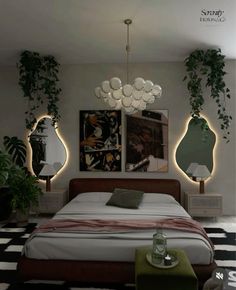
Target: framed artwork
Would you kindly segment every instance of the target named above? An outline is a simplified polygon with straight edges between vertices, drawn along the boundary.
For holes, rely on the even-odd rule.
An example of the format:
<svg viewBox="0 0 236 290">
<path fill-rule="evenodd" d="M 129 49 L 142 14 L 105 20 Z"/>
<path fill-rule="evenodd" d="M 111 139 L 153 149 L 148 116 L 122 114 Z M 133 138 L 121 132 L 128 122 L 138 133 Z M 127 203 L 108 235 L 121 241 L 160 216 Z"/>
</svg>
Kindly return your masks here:
<svg viewBox="0 0 236 290">
<path fill-rule="evenodd" d="M 80 171 L 121 171 L 121 111 L 117 110 L 81 110 L 80 113 Z"/>
<path fill-rule="evenodd" d="M 145 172 L 168 172 L 168 110 L 154 110 L 150 111 L 146 110 L 132 115 L 127 115 L 126 120 L 127 120 L 126 127 L 127 125 L 126 144 L 126 159 L 125 170 L 128 172 L 138 171 Z"/>
</svg>

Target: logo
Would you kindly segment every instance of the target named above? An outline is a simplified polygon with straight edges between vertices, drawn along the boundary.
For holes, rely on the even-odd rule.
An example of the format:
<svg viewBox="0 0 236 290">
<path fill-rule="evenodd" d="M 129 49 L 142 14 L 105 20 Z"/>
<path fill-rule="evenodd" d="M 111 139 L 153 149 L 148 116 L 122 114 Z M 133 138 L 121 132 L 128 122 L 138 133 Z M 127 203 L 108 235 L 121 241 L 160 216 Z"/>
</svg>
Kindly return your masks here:
<svg viewBox="0 0 236 290">
<path fill-rule="evenodd" d="M 233 271 L 227 270 L 228 274 L 228 278 L 227 285 L 228 288 L 224 288 L 228 290 L 235 289 L 236 289 L 236 271 Z"/>
<path fill-rule="evenodd" d="M 225 15 L 225 11 L 224 11 L 220 9 L 214 9 L 210 10 L 206 9 L 202 9 L 200 15 L 200 22 L 206 23 L 210 24 L 209 23 L 213 24 L 217 23 L 221 23 L 226 21 Z"/>
<path fill-rule="evenodd" d="M 220 284 L 221 283 L 227 279 L 227 275 L 226 270 L 221 268 L 218 268 L 214 270 L 212 274 L 212 279 Z"/>
<path fill-rule="evenodd" d="M 236 271 L 231 270 L 227 269 L 218 268 L 214 270 L 212 274 L 212 278 L 211 278 L 218 287 L 220 287 L 216 289 L 229 290 L 236 290 Z"/>
<path fill-rule="evenodd" d="M 216 272 L 216 279 L 223 280 L 224 276 L 224 274 L 220 272 Z"/>
</svg>

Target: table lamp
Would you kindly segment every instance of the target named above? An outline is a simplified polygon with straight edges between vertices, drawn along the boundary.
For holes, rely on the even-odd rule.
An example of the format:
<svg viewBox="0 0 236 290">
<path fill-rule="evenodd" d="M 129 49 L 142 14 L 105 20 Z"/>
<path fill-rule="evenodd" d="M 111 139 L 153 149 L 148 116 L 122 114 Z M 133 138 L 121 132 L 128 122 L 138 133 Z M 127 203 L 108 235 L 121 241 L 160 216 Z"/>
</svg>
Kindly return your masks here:
<svg viewBox="0 0 236 290">
<path fill-rule="evenodd" d="M 191 162 L 188 168 L 187 167 L 186 173 L 191 177 L 193 177 L 193 173 L 199 164 L 194 162 L 192 164 Z"/>
<path fill-rule="evenodd" d="M 192 174 L 193 178 L 195 178 L 195 180 L 200 182 L 199 193 L 201 193 L 201 194 L 205 192 L 204 189 L 204 180 L 208 178 L 211 175 L 206 165 L 198 165 L 195 169 Z"/>
<path fill-rule="evenodd" d="M 54 167 L 53 166 L 53 165 L 46 163 L 43 167 L 39 174 L 41 176 L 45 176 L 46 178 L 46 192 L 51 191 L 51 184 L 50 180 L 52 176 L 53 176 L 57 173 Z"/>
</svg>

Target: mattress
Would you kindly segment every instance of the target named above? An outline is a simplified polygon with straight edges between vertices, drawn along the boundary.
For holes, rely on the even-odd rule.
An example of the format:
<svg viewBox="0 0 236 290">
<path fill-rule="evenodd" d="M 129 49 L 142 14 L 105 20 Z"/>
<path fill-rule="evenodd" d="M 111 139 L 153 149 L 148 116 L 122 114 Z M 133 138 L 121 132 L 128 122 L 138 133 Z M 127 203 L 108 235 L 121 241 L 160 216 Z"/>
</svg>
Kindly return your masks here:
<svg viewBox="0 0 236 290">
<path fill-rule="evenodd" d="M 69 233 L 62 230 L 58 232 L 54 232 L 38 233 L 32 236 L 26 243 L 23 252 L 26 257 L 36 259 L 51 259 L 95 261 L 134 261 L 135 253 L 135 248 L 142 246 L 152 246 L 152 239 L 155 229 L 145 229 L 137 232 L 132 231 L 103 233 L 97 232 Z M 103 220 L 116 219 L 120 220 L 125 219 L 159 219 L 177 217 L 187 219 L 192 219 L 184 209 L 172 196 L 159 193 L 145 193 L 142 201 L 138 209 L 128 209 L 111 206 L 106 206 L 106 202 L 110 197 L 112 193 L 106 192 L 89 192 L 80 194 L 71 201 L 52 218 L 57 220 L 72 219 L 80 220 L 99 219 Z M 213 260 L 213 251 L 208 241 L 199 234 L 169 229 L 162 230 L 167 237 L 167 247 L 172 248 L 180 248 L 185 250 L 191 264 L 200 264 L 205 265 L 210 264 Z"/>
</svg>

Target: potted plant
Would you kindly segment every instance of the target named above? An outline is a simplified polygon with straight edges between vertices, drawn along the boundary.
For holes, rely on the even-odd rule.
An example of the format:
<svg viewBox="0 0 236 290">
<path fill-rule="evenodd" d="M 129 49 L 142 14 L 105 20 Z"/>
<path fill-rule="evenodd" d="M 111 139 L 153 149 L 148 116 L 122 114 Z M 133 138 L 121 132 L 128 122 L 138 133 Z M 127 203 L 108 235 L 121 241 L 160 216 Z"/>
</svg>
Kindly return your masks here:
<svg viewBox="0 0 236 290">
<path fill-rule="evenodd" d="M 224 69 L 225 64 L 224 60 L 225 56 L 221 54 L 221 49 L 209 49 L 205 51 L 197 49 L 190 54 L 188 58 L 186 58 L 185 63 L 187 74 L 184 78 L 184 80 L 187 80 L 187 87 L 190 93 L 190 97 L 191 115 L 196 121 L 201 120 L 200 116 L 200 112 L 203 110 L 203 106 L 205 101 L 203 95 L 202 84 L 205 80 L 205 86 L 210 88 L 210 97 L 216 102 L 217 106 L 217 111 L 218 119 L 220 123 L 220 127 L 223 132 L 223 137 L 229 143 L 229 138 L 230 132 L 229 130 L 232 117 L 231 115 L 227 113 L 226 102 L 227 99 L 230 99 L 230 90 L 226 86 L 224 79 L 225 72 Z"/>
<path fill-rule="evenodd" d="M 20 56 L 20 60 L 18 65 L 19 71 L 19 84 L 23 92 L 23 96 L 28 99 L 28 108 L 25 112 L 26 118 L 26 128 L 32 130 L 36 122 L 37 122 L 35 114 L 40 107 L 46 103 L 47 107 L 48 115 L 52 116 L 53 126 L 60 118 L 58 107 L 59 95 L 61 90 L 58 86 L 58 80 L 59 64 L 53 56 L 41 56 L 40 53 L 28 51 L 27 50 L 22 52 Z"/>
<path fill-rule="evenodd" d="M 16 218 L 17 222 L 28 222 L 29 211 L 31 206 L 38 206 L 38 201 L 39 195 L 42 194 L 41 188 L 38 185 L 38 177 L 27 174 L 23 169 L 16 166 L 10 171 L 9 178 L 8 182 L 11 196 L 11 201 L 12 209 L 16 210 Z"/>
<path fill-rule="evenodd" d="M 26 147 L 23 141 L 15 137 L 11 137 L 5 136 L 3 142 L 5 150 L 0 150 L 0 213 L 0 220 L 7 219 L 11 213 L 12 209 L 14 209 L 21 213 L 26 214 L 28 211 L 31 204 L 33 205 L 37 204 L 38 198 L 41 193 L 41 190 L 38 185 L 38 181 L 37 177 L 31 176 L 27 169 L 24 165 L 26 157 Z"/>
<path fill-rule="evenodd" d="M 0 150 L 0 220 L 4 220 L 8 218 L 10 215 L 12 210 L 11 207 L 11 195 L 9 191 L 9 186 L 8 188 L 7 183 L 8 177 L 12 167 L 12 163 L 10 155 Z"/>
</svg>

